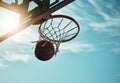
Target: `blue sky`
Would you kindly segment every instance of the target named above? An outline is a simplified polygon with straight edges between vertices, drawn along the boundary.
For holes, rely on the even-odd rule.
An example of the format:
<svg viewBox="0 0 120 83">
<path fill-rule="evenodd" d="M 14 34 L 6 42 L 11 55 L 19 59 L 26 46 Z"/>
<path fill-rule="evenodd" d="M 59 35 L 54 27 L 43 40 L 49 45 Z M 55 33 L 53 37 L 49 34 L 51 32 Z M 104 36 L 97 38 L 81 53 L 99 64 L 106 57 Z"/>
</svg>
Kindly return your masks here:
<svg viewBox="0 0 120 83">
<path fill-rule="evenodd" d="M 59 53 L 57 53 L 57 56 L 52 58 L 51 60 L 45 62 L 37 60 L 34 55 L 34 50 L 31 48 L 35 45 L 30 42 L 34 40 L 38 39 L 37 26 L 32 26 L 26 29 L 1 43 L 0 44 L 0 83 L 120 83 L 120 1 L 118 0 L 76 0 L 76 1 L 54 13 L 55 14 L 64 14 L 70 16 L 71 16 L 76 19 L 80 25 L 81 29 L 81 30 L 78 36 L 73 40 L 66 43 L 61 44 Z M 4 9 L 0 8 L 0 13 L 2 13 Z M 1 15 L 2 18 L 3 14 L 0 14 Z"/>
</svg>

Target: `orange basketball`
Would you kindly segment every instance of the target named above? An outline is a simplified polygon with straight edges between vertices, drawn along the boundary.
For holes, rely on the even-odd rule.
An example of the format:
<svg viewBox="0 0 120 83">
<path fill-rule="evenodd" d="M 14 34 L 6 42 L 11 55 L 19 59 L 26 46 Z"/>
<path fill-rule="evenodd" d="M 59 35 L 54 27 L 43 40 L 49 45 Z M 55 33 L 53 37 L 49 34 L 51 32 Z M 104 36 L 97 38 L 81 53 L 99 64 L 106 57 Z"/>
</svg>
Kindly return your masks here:
<svg viewBox="0 0 120 83">
<path fill-rule="evenodd" d="M 52 58 L 55 52 L 54 47 L 52 43 L 44 40 L 37 42 L 35 49 L 35 56 L 40 60 L 44 61 L 48 60 Z"/>
</svg>

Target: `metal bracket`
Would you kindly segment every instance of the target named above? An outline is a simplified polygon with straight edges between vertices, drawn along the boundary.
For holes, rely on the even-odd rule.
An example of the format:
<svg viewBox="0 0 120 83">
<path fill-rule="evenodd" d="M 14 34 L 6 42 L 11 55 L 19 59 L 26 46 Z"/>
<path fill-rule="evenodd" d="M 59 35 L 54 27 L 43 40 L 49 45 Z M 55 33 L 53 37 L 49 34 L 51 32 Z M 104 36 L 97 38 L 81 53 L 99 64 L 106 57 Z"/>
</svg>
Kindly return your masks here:
<svg viewBox="0 0 120 83">
<path fill-rule="evenodd" d="M 64 0 L 54 5 L 48 10 L 41 13 L 36 16 L 33 16 L 32 11 L 37 10 L 39 9 L 35 8 L 35 9 L 30 11 L 28 17 L 27 15 L 28 18 L 23 22 L 21 24 L 18 28 L 16 28 L 13 30 L 5 34 L 0 37 L 0 42 L 1 42 L 12 36 L 26 28 L 31 25 L 36 24 L 34 23 L 38 22 L 45 17 L 52 14 L 54 12 L 58 10 L 72 2 L 76 0 Z M 2 2 L 0 2 L 0 6 L 7 9 L 11 10 L 16 11 L 15 8 L 9 6 L 9 4 Z"/>
</svg>

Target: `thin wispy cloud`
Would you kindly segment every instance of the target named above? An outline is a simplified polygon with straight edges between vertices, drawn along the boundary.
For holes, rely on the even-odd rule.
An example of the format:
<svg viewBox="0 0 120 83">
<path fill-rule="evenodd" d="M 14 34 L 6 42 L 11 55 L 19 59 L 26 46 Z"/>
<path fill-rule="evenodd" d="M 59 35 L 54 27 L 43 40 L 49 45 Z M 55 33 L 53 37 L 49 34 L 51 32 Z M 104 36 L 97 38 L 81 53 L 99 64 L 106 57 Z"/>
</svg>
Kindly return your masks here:
<svg viewBox="0 0 120 83">
<path fill-rule="evenodd" d="M 104 22 L 103 23 L 104 23 L 104 25 L 105 25 L 106 22 L 106 25 L 108 25 L 109 26 L 108 23 L 110 24 L 110 27 L 111 25 L 117 25 L 120 26 L 119 23 L 120 22 L 120 17 L 119 16 L 120 15 L 120 12 L 114 8 L 113 8 L 113 6 L 109 6 L 109 7 L 107 6 L 109 8 L 108 13 L 105 12 L 104 10 L 102 10 L 101 6 L 99 7 L 99 4 L 103 5 L 102 3 L 98 3 L 95 0 L 88 0 L 90 4 L 91 3 L 96 9 L 95 11 L 97 11 L 98 14 L 101 15 L 103 18 L 104 19 Z M 113 15 L 110 15 L 111 12 Z M 103 27 L 106 27 L 106 26 L 103 26 Z M 107 5 L 111 3 L 109 3 Z M 106 5 L 104 5 L 106 7 Z M 93 22 L 96 23 L 96 22 Z M 115 12 L 115 11 L 117 11 Z M 111 24 L 111 23 L 113 23 Z M 98 5 L 97 5 L 98 4 Z M 114 13 L 113 13 L 114 12 Z M 104 22 L 105 22 L 105 23 Z M 100 23 L 99 24 L 100 24 Z M 102 24 L 102 23 L 101 23 Z"/>
<path fill-rule="evenodd" d="M 2 69 L 6 67 L 8 66 L 2 63 L 0 63 L 0 69 Z"/>
<path fill-rule="evenodd" d="M 118 16 L 116 15 L 114 15 L 112 16 L 102 11 L 97 10 L 98 13 L 103 17 L 105 21 L 108 21 L 119 22 L 120 20 L 119 14 Z M 119 11 L 119 13 L 120 13 L 120 12 Z"/>
<path fill-rule="evenodd" d="M 63 51 L 76 53 L 80 52 L 84 52 L 89 51 L 87 52 L 92 51 L 96 50 L 95 49 L 94 45 L 87 43 L 73 42 L 70 43 L 62 44 L 61 43 L 60 50 Z"/>
<path fill-rule="evenodd" d="M 98 5 L 96 4 L 95 0 L 88 0 L 90 4 L 91 3 L 96 9 L 99 9 Z"/>
<path fill-rule="evenodd" d="M 107 28 L 111 26 L 120 26 L 119 23 L 120 22 L 116 22 L 112 21 L 114 22 L 108 21 L 100 23 L 96 23 L 92 22 L 88 24 L 92 27 L 93 27 L 94 30 L 98 30 Z"/>
<path fill-rule="evenodd" d="M 7 51 L 6 52 L 4 56 L 2 56 L 4 60 L 6 60 L 12 62 L 20 61 L 25 63 L 29 63 L 27 62 L 33 58 L 29 55 L 25 54 L 20 54 L 12 52 L 11 53 Z"/>
<path fill-rule="evenodd" d="M 97 20 L 92 20 L 89 22 L 89 26 L 93 28 L 93 30 L 97 31 L 101 31 L 106 32 L 113 36 L 120 36 L 120 30 L 119 32 L 120 28 L 119 30 L 120 24 L 120 16 L 119 18 L 120 14 L 120 11 L 119 11 L 114 7 L 118 4 L 114 3 L 116 2 L 110 1 L 106 4 L 101 0 L 95 1 L 97 0 L 88 0 L 89 3 L 95 8 L 94 11 L 98 12 L 96 13 L 100 15 L 102 20 L 104 21 L 100 22 L 95 21 Z"/>
<path fill-rule="evenodd" d="M 6 68 L 7 66 L 8 65 L 4 64 L 2 59 L 0 59 L 0 69 Z"/>
<path fill-rule="evenodd" d="M 2 42 L 0 50 L 1 53 L 0 58 L 3 62 L 7 61 L 8 62 L 19 62 L 28 63 L 32 58 L 31 54 L 33 50 L 32 47 L 33 49 L 34 44 L 31 43 L 31 41 L 35 41 L 38 40 L 38 33 L 35 33 L 33 29 L 32 31 L 32 27 L 33 26 L 29 27 L 26 29 L 18 33 L 13 36 Z M 1 62 L 0 65 L 0 67 L 6 67 L 6 64 L 8 63 L 4 64 Z M 37 27 L 36 30 L 38 29 Z"/>
<path fill-rule="evenodd" d="M 120 24 L 120 18 L 117 18 L 111 17 L 105 13 L 103 12 L 99 12 L 101 11 L 97 12 L 104 18 L 104 22 L 94 22 L 94 21 L 89 23 L 89 27 L 90 26 L 94 29 L 92 30 L 99 31 L 103 31 L 115 36 L 119 36 L 120 34 L 120 30 L 119 32 L 120 29 L 116 27 L 120 27 L 120 26 L 119 22 Z"/>
<path fill-rule="evenodd" d="M 28 44 L 26 43 L 37 40 L 39 36 L 38 37 L 38 33 L 35 33 L 29 26 L 28 28 L 20 32 L 19 32 L 10 38 L 10 40 L 16 43 L 24 44 Z"/>
</svg>

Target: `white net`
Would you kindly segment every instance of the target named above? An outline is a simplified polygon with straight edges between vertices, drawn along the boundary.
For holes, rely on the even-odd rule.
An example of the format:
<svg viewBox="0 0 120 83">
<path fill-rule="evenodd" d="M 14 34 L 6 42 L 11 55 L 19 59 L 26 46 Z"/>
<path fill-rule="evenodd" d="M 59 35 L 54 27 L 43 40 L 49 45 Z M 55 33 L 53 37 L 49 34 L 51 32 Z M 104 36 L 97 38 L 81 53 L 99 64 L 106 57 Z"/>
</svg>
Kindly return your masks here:
<svg viewBox="0 0 120 83">
<path fill-rule="evenodd" d="M 52 42 L 54 45 L 57 53 L 60 43 L 64 42 L 69 41 L 76 37 L 80 30 L 79 24 L 72 18 L 64 15 L 53 15 L 55 16 L 51 16 L 48 20 L 47 18 L 40 26 L 38 31 L 39 31 L 40 36 L 40 40 L 46 40 Z"/>
<path fill-rule="evenodd" d="M 42 23 L 39 28 L 39 32 L 41 37 L 47 39 L 51 41 L 57 42 L 61 41 L 59 42 L 65 42 L 70 40 L 77 36 L 77 34 L 78 34 L 80 29 L 78 24 L 73 18 L 66 16 L 60 15 L 57 15 L 53 16 L 47 20 Z"/>
</svg>

